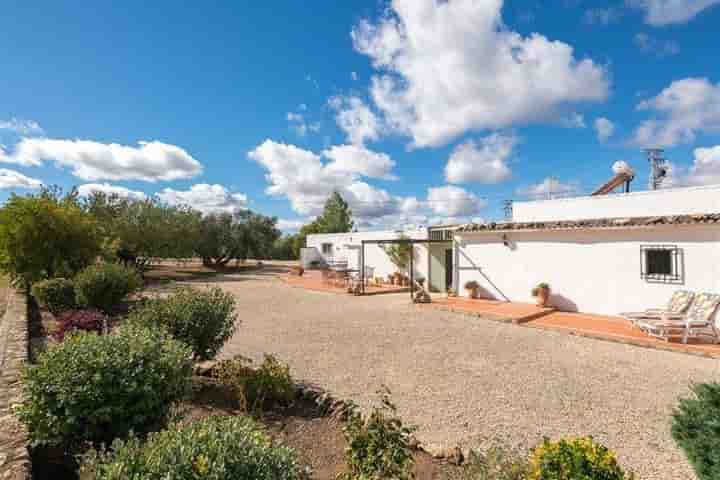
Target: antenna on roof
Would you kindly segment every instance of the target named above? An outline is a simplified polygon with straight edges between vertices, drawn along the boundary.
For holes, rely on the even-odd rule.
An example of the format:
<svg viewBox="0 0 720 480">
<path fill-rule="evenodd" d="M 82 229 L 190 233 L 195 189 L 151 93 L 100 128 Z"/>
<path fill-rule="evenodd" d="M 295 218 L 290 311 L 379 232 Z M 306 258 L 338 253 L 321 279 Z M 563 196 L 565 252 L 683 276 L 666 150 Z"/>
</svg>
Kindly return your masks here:
<svg viewBox="0 0 720 480">
<path fill-rule="evenodd" d="M 650 148 L 645 150 L 651 169 L 649 183 L 649 189 L 654 190 L 658 189 L 667 176 L 669 167 L 667 161 L 664 156 L 664 150 L 659 148 Z"/>
<path fill-rule="evenodd" d="M 505 220 L 510 221 L 512 220 L 513 212 L 513 200 L 504 200 L 503 205 L 504 203 L 504 208 Z"/>
<path fill-rule="evenodd" d="M 558 178 L 554 176 L 550 176 L 548 179 L 547 200 L 551 200 L 555 198 L 555 189 L 559 182 Z"/>
</svg>

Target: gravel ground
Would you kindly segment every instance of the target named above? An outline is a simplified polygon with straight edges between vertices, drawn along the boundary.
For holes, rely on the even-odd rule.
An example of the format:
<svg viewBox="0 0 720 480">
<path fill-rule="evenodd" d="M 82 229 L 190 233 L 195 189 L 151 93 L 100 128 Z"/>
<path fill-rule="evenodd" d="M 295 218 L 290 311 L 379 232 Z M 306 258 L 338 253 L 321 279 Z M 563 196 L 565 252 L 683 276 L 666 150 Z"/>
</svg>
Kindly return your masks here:
<svg viewBox="0 0 720 480">
<path fill-rule="evenodd" d="M 404 419 L 419 426 L 419 440 L 444 446 L 478 447 L 494 439 L 528 448 L 545 436 L 590 435 L 618 452 L 622 464 L 636 472 L 640 479 L 695 479 L 690 467 L 670 436 L 670 413 L 678 397 L 688 393 L 688 384 L 720 378 L 719 360 L 635 347 L 494 322 L 410 305 L 406 295 L 354 297 L 290 288 L 268 273 L 219 277 L 217 283 L 237 296 L 242 327 L 222 352 L 223 357 L 241 354 L 260 359 L 263 352 L 271 352 L 288 362 L 295 377 L 317 384 L 366 408 L 376 397 L 374 392 L 384 383 L 389 387 Z"/>
</svg>

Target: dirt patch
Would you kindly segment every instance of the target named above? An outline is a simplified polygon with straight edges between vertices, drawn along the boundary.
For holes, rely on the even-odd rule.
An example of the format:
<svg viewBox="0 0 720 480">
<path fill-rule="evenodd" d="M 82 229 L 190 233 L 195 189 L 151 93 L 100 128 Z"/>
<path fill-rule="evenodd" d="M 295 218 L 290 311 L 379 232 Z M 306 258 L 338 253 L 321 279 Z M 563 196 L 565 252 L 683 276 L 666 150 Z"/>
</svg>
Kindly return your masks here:
<svg viewBox="0 0 720 480">
<path fill-rule="evenodd" d="M 171 262 L 165 261 L 157 264 L 153 264 L 143 275 L 145 280 L 148 285 L 161 284 L 176 281 L 186 281 L 201 280 L 224 274 L 235 274 L 254 270 L 259 268 L 258 262 L 254 261 L 248 261 L 236 265 L 234 261 L 231 265 L 213 267 L 203 265 L 200 261 L 182 262 Z"/>
<path fill-rule="evenodd" d="M 334 480 L 338 474 L 344 471 L 344 451 L 346 444 L 342 431 L 344 421 L 336 415 L 330 415 L 323 413 L 314 401 L 299 398 L 289 407 L 264 412 L 258 420 L 266 426 L 271 436 L 278 442 L 294 449 L 298 454 L 301 462 L 312 469 L 312 478 L 318 480 Z M 184 421 L 195 421 L 213 415 L 242 415 L 235 407 L 233 397 L 225 390 L 204 379 L 197 387 L 193 402 L 185 406 Z M 435 460 L 425 452 L 417 451 L 415 455 L 415 479 L 420 480 L 432 480 L 445 478 L 444 474 L 457 467 Z"/>
</svg>

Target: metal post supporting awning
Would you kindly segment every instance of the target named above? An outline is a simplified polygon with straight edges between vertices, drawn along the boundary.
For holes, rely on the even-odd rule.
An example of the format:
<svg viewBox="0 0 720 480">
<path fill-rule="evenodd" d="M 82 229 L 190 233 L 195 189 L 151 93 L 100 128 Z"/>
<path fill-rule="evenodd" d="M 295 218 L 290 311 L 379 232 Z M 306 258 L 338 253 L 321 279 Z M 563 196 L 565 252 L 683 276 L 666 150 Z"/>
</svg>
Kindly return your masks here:
<svg viewBox="0 0 720 480">
<path fill-rule="evenodd" d="M 399 239 L 376 240 L 361 240 L 360 267 L 360 278 L 362 294 L 365 294 L 365 245 L 368 244 L 382 245 L 403 244 L 408 244 L 411 246 L 410 265 L 410 292 L 411 300 L 413 300 L 414 280 L 414 246 L 417 244 L 422 244 L 445 243 L 452 242 L 454 245 L 454 240 L 440 239 L 420 239 L 398 238 Z"/>
</svg>

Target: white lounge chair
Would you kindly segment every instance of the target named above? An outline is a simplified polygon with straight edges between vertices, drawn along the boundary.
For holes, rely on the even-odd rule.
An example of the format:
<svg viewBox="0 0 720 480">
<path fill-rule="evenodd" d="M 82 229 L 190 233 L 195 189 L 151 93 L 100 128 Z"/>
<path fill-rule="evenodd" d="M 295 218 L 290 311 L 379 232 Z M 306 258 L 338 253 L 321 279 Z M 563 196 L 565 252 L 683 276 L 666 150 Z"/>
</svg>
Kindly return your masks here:
<svg viewBox="0 0 720 480">
<path fill-rule="evenodd" d="M 714 317 L 720 304 L 720 294 L 701 293 L 696 295 L 684 316 L 680 319 L 676 317 L 664 315 L 659 319 L 648 319 L 639 321 L 637 325 L 651 335 L 668 341 L 669 337 L 682 335 L 682 343 L 687 343 L 688 338 L 703 335 L 710 335 L 717 344 L 720 340 L 720 333 Z"/>
<path fill-rule="evenodd" d="M 639 312 L 624 312 L 619 315 L 631 321 L 636 326 L 641 322 L 648 320 L 659 320 L 663 318 L 683 318 L 683 316 L 690 306 L 695 295 L 693 292 L 685 290 L 677 290 L 672 295 L 664 309 L 654 308 Z"/>
</svg>

